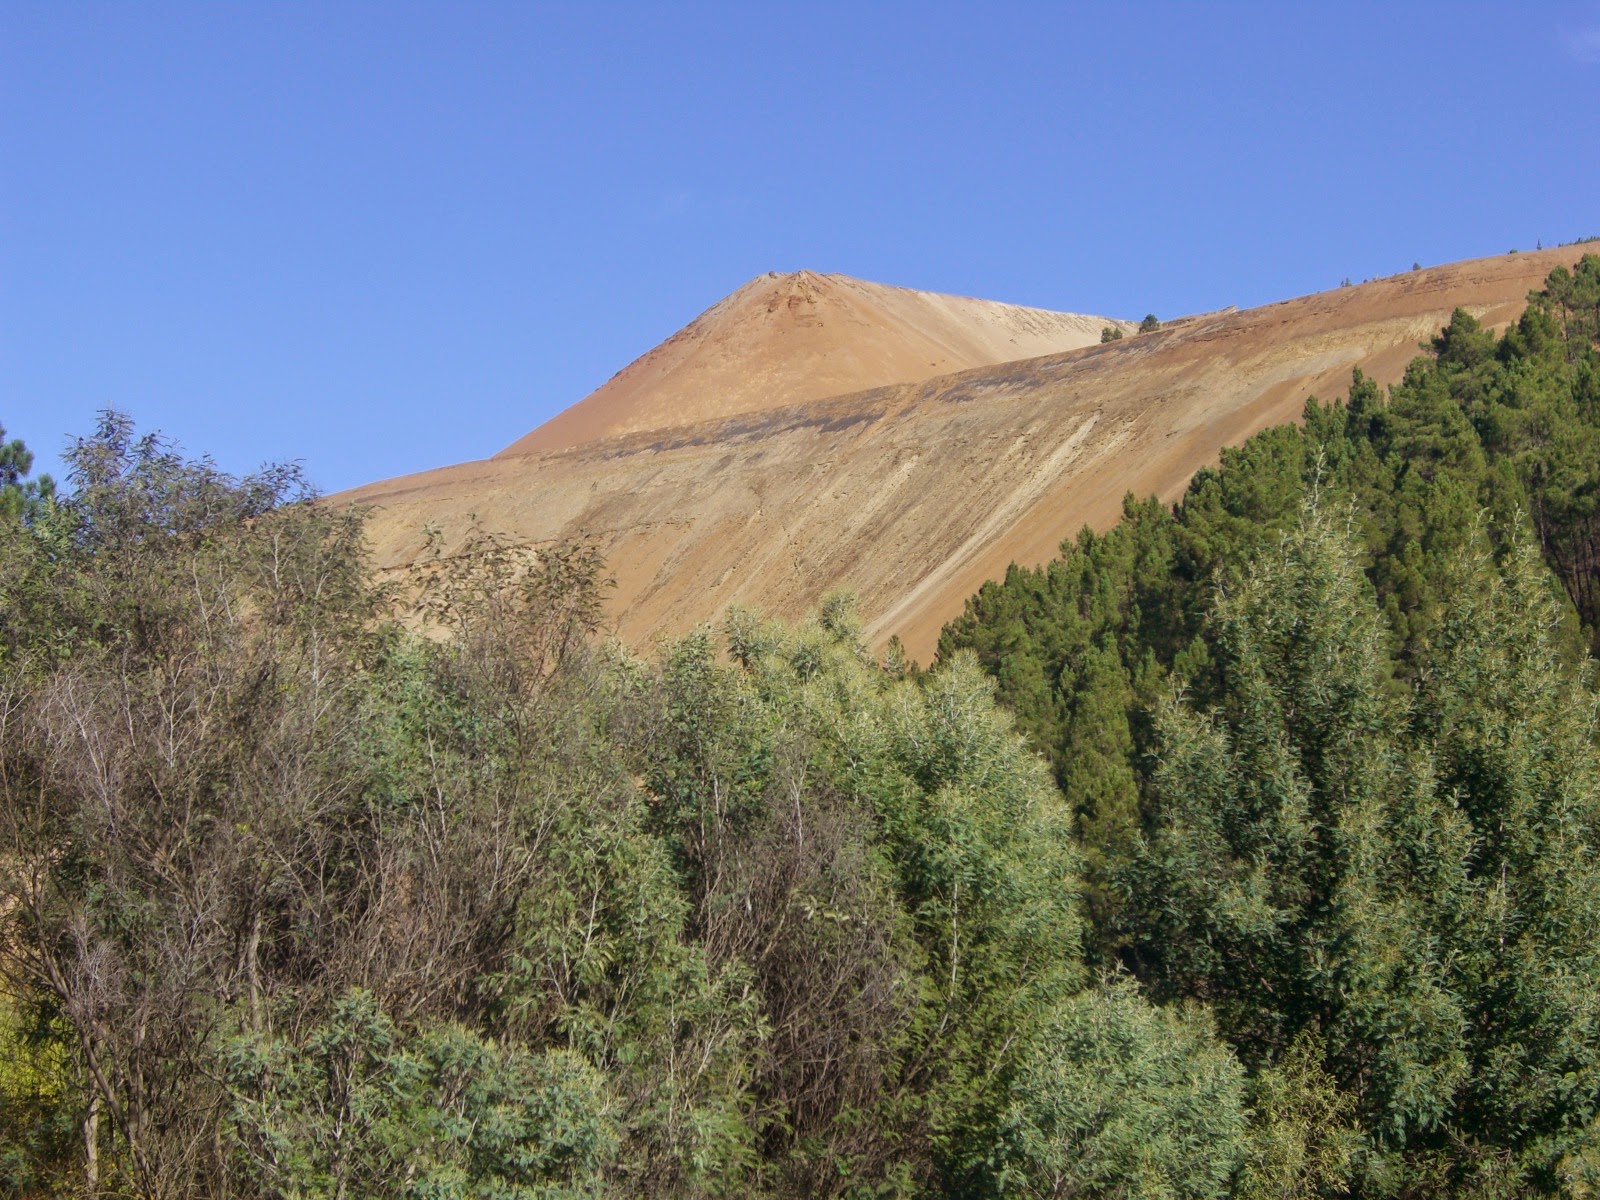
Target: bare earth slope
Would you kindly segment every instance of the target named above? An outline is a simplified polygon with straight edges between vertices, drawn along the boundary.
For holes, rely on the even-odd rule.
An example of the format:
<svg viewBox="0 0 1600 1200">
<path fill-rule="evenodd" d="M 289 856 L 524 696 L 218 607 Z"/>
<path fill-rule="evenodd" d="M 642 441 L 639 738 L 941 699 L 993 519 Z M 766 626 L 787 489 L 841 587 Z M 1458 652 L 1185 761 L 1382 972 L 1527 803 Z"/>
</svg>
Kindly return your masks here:
<svg viewBox="0 0 1600 1200">
<path fill-rule="evenodd" d="M 1176 499 L 1193 472 L 1262 427 L 1298 418 L 1308 393 L 1332 398 L 1347 387 L 1352 366 L 1389 383 L 1459 305 L 1493 325 L 1512 320 L 1552 266 L 1575 258 L 1569 249 L 1456 263 L 1244 311 L 1203 315 L 1118 342 L 720 420 L 606 438 L 558 451 L 498 457 L 377 483 L 333 499 L 376 506 L 369 529 L 379 566 L 402 566 L 420 552 L 425 522 L 459 534 L 474 512 L 484 524 L 536 543 L 582 535 L 599 539 L 618 584 L 610 606 L 617 633 L 634 646 L 712 619 L 735 601 L 790 618 L 812 610 L 827 591 L 842 586 L 857 590 L 875 644 L 898 632 L 913 655 L 926 662 L 942 626 L 985 579 L 1002 574 L 1009 562 L 1041 563 L 1085 523 L 1104 528 L 1116 520 L 1125 491 Z"/>
<path fill-rule="evenodd" d="M 659 346 L 634 361 L 596 391 L 501 452 L 500 457 L 567 448 L 604 437 L 670 427 L 795 405 L 818 399 L 1096 344 L 1106 324 L 1132 329 L 1130 323 L 875 284 L 845 276 L 803 271 L 785 275 L 770 273 L 751 280 Z"/>
</svg>

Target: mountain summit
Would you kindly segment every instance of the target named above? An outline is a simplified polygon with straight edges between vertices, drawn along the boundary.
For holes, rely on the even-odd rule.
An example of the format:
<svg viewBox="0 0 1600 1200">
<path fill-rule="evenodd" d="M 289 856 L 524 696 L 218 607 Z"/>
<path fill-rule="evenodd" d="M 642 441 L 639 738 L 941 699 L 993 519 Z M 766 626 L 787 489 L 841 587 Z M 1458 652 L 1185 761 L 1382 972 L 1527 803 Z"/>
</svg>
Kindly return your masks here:
<svg viewBox="0 0 1600 1200">
<path fill-rule="evenodd" d="M 1127 322 L 882 285 L 845 276 L 804 270 L 788 274 L 770 272 L 749 281 L 660 345 L 639 357 L 589 396 L 501 451 L 498 458 L 565 449 L 606 437 L 664 429 L 789 406 L 878 387 L 916 382 L 963 370 L 1056 353 L 1097 343 L 1105 325 L 1133 328 Z"/>
<path fill-rule="evenodd" d="M 1340 396 L 1356 368 L 1388 385 L 1460 306 L 1492 328 L 1515 319 L 1552 267 L 1573 262 L 1572 249 L 1451 263 L 1264 306 L 1174 319 L 1156 331 L 1098 345 L 1099 319 L 1080 318 L 1096 344 L 1026 359 L 1049 334 L 1028 324 L 1073 318 L 808 274 L 765 277 L 742 289 L 579 405 L 500 456 L 373 484 L 331 500 L 374 506 L 366 530 L 379 568 L 404 568 L 429 546 L 428 525 L 448 532 L 447 552 L 475 522 L 523 543 L 594 539 L 617 583 L 610 611 L 619 637 L 636 647 L 716 619 L 733 603 L 792 619 L 814 610 L 827 592 L 844 586 L 860 595 L 867 639 L 876 647 L 896 633 L 914 658 L 931 657 L 941 628 L 986 580 L 1004 576 L 1008 563 L 1044 563 L 1086 523 L 1103 530 L 1118 521 L 1124 493 L 1175 500 L 1195 472 L 1260 429 L 1300 417 L 1307 395 Z M 868 371 L 896 361 L 925 374 L 942 355 L 1015 353 L 1019 358 L 890 386 Z M 752 346 L 769 352 L 759 382 L 745 381 L 756 369 Z M 881 386 L 831 397 L 870 378 Z"/>
</svg>

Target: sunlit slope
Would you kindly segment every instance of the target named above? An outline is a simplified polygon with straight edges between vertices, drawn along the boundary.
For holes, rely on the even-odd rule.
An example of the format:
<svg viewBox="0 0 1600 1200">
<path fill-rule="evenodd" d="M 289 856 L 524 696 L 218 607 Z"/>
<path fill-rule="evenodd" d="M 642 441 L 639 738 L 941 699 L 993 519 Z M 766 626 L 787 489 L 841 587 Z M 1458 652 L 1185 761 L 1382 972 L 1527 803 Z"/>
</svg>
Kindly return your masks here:
<svg viewBox="0 0 1600 1200">
<path fill-rule="evenodd" d="M 682 330 L 632 363 L 593 393 L 501 452 L 500 457 L 571 447 L 600 438 L 746 414 L 1096 344 L 1107 324 L 1133 328 L 1125 322 L 875 284 L 842 275 L 804 272 L 758 276 L 716 304 Z"/>
<path fill-rule="evenodd" d="M 1125 491 L 1176 498 L 1194 471 L 1262 427 L 1299 417 L 1307 394 L 1340 395 L 1356 365 L 1385 383 L 1393 380 L 1458 305 L 1491 325 L 1510 321 L 1551 268 L 1573 257 L 1568 249 L 1456 263 L 1249 310 L 1201 316 L 1122 341 L 757 413 L 605 438 L 559 451 L 505 455 L 374 484 L 334 499 L 376 505 L 370 528 L 378 565 L 402 566 L 421 550 L 426 523 L 457 536 L 474 513 L 484 525 L 536 543 L 577 536 L 598 539 L 618 582 L 610 607 L 617 633 L 636 646 L 715 618 L 732 602 L 787 616 L 801 615 L 837 586 L 857 590 L 875 643 L 897 632 L 915 657 L 928 658 L 941 627 L 985 579 L 1002 574 L 1009 562 L 1040 563 L 1085 522 L 1102 528 L 1115 520 Z"/>
</svg>

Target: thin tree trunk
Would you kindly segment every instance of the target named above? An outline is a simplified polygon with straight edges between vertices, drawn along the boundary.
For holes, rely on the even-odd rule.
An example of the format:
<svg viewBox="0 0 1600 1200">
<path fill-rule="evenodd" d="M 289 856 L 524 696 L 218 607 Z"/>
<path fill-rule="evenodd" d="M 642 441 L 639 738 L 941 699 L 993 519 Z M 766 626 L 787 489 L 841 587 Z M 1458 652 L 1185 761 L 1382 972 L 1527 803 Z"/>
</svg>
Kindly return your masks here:
<svg viewBox="0 0 1600 1200">
<path fill-rule="evenodd" d="M 261 994 L 259 967 L 259 948 L 262 920 L 259 910 L 254 914 L 246 950 L 246 966 L 248 985 L 251 1029 L 253 1033 L 260 1034 L 262 1027 Z"/>
<path fill-rule="evenodd" d="M 91 1091 L 88 1108 L 83 1125 L 85 1160 L 85 1195 L 91 1198 L 98 1195 L 100 1178 L 99 1163 L 99 1133 L 102 1102 L 99 1093 Z"/>
</svg>

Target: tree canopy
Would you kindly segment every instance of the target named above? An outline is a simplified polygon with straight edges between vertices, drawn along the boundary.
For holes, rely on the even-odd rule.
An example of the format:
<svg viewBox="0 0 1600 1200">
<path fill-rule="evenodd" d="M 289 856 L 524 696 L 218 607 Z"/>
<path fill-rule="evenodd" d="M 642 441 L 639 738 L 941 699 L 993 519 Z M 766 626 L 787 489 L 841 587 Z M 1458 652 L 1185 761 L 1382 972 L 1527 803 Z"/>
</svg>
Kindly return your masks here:
<svg viewBox="0 0 1600 1200">
<path fill-rule="evenodd" d="M 1600 371 L 1593 291 L 1600 259 L 1592 254 L 1532 295 L 1525 315 L 1499 338 L 1460 310 L 1387 396 L 1357 372 L 1343 401 L 1307 404 L 1303 425 L 1266 430 L 1197 475 L 1176 507 L 1126 499 L 1122 524 L 1104 535 L 1084 530 L 1053 563 L 986 585 L 941 638 L 941 658 L 976 652 L 1073 805 L 1084 850 L 1091 958 L 1131 972 L 1163 1004 L 1205 1002 L 1262 1098 L 1286 1068 L 1347 1107 L 1351 1128 L 1334 1131 L 1353 1195 L 1546 1195 L 1592 1186 L 1594 1124 L 1600 1111 L 1600 970 L 1591 935 L 1600 907 L 1593 857 L 1600 803 L 1591 649 L 1598 644 L 1600 567 Z"/>
<path fill-rule="evenodd" d="M 430 555 L 400 586 L 376 584 L 363 559 L 360 514 L 316 502 L 291 468 L 235 479 L 110 415 L 69 453 L 69 492 L 7 528 L 0 544 L 0 1040 L 0 1170 L 11 1193 L 173 1196 L 999 1195 L 1069 1175 L 1099 1184 L 1134 1150 L 1123 1135 L 1085 1132 L 1055 1110 L 1049 1072 L 1152 1079 L 1149 1095 L 1106 1090 L 1096 1109 L 1136 1130 L 1181 1120 L 1228 1136 L 1202 1151 L 1180 1136 L 1140 1153 L 1141 1177 L 1185 1195 L 1214 1195 L 1241 1161 L 1246 1112 L 1240 1072 L 1203 1017 L 1162 1017 L 1126 981 L 1104 989 L 1084 967 L 1071 814 L 968 656 L 929 674 L 871 660 L 847 596 L 795 629 L 740 611 L 642 661 L 599 638 L 604 567 L 590 546 L 518 549 L 480 531 L 454 556 Z M 1102 1147 L 1108 1165 L 1076 1174 L 1068 1162 L 1084 1144 Z"/>
<path fill-rule="evenodd" d="M 365 558 L 362 513 L 321 502 L 287 466 L 236 479 L 111 412 L 68 452 L 65 488 L 34 479 L 24 445 L 0 444 L 0 1187 L 13 1196 L 408 1197 L 1370 1197 L 1590 1195 L 1600 1186 L 1600 765 L 1593 653 L 1600 624 L 1600 257 L 1553 275 L 1500 336 L 1459 311 L 1387 394 L 1357 372 L 1346 396 L 1229 450 L 1172 507 L 1128 497 L 1116 529 L 1078 534 L 1051 564 L 984 585 L 923 672 L 894 644 L 875 661 L 848 595 L 792 627 L 740 610 L 640 658 L 604 636 L 606 565 L 592 544 L 521 547 L 476 529 L 449 555 L 435 539 L 408 577 L 378 581 Z"/>
</svg>

